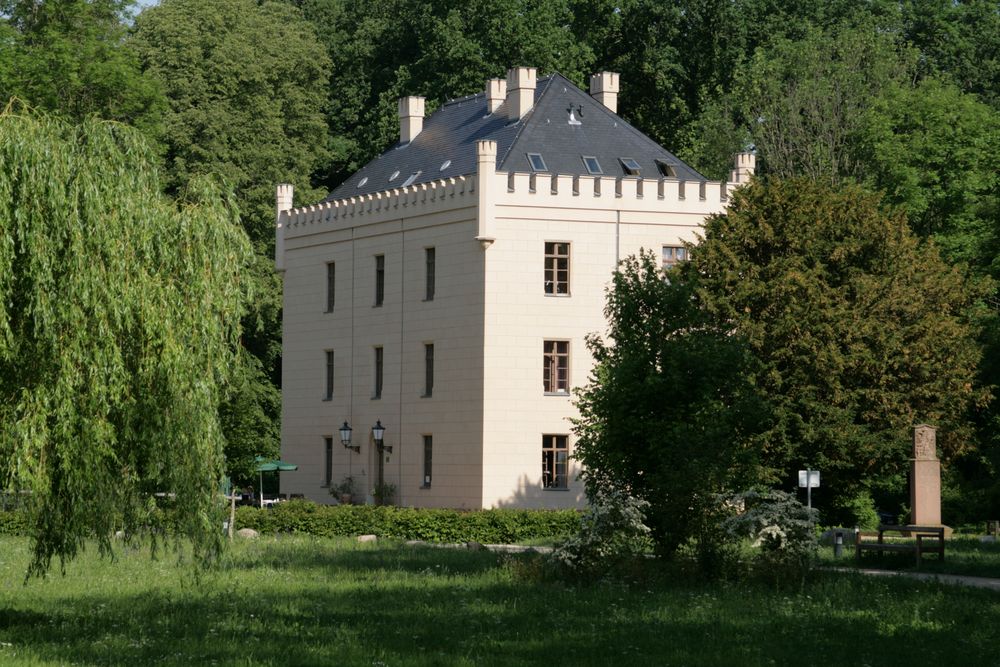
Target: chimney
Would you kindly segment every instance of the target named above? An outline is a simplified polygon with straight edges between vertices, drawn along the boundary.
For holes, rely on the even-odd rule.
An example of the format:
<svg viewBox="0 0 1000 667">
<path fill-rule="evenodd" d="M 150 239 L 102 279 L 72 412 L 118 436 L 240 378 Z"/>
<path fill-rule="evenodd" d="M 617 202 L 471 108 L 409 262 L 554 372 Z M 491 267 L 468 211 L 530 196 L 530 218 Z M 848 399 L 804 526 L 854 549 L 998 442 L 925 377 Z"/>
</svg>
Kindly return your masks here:
<svg viewBox="0 0 1000 667">
<path fill-rule="evenodd" d="M 487 81 L 486 93 L 488 113 L 493 114 L 504 101 L 507 93 L 507 83 L 505 79 L 494 78 Z"/>
<path fill-rule="evenodd" d="M 507 92 L 508 115 L 511 123 L 519 120 L 530 111 L 534 102 L 534 94 L 536 86 L 536 68 L 519 67 L 509 69 L 506 82 Z"/>
<path fill-rule="evenodd" d="M 424 115 L 425 98 L 413 96 L 399 98 L 398 112 L 400 127 L 400 143 L 406 144 L 413 140 L 422 130 Z"/>
<path fill-rule="evenodd" d="M 734 164 L 734 168 L 731 172 L 729 182 L 733 184 L 746 184 L 755 173 L 755 154 L 752 152 L 741 152 L 735 155 Z"/>
<path fill-rule="evenodd" d="M 592 75 L 590 81 L 590 95 L 611 111 L 617 114 L 617 100 L 619 89 L 619 73 L 609 72 L 601 72 Z"/>
</svg>

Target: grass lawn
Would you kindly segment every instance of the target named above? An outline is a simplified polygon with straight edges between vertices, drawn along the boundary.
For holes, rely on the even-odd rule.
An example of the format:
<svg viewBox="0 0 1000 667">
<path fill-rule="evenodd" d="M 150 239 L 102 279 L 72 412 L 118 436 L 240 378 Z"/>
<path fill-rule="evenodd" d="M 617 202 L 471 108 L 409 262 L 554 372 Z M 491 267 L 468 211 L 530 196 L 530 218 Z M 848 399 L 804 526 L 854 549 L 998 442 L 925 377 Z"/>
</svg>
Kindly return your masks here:
<svg viewBox="0 0 1000 667">
<path fill-rule="evenodd" d="M 1000 543 L 981 543 L 977 537 L 956 535 L 945 541 L 945 558 L 941 562 L 935 553 L 925 557 L 919 569 L 920 572 L 952 574 L 1000 578 Z M 910 571 L 917 571 L 915 555 L 911 553 L 890 553 L 876 554 L 871 552 L 863 554 L 861 567 Z M 845 546 L 843 559 L 833 559 L 831 546 L 820 548 L 821 564 L 842 567 L 856 567 L 858 563 L 852 546 Z"/>
<path fill-rule="evenodd" d="M 361 545 L 345 540 L 281 537 L 238 543 L 218 567 L 197 578 L 171 554 L 154 561 L 143 551 L 125 553 L 113 564 L 90 552 L 46 580 L 22 583 L 28 557 L 27 539 L 0 538 L 0 665 L 376 665 L 688 665 L 993 665 L 1000 632 L 1000 596 L 994 592 L 903 580 L 872 579 L 856 575 L 822 574 L 802 591 L 778 591 L 762 585 L 703 584 L 661 577 L 646 586 L 601 584 L 580 586 L 524 580 L 515 573 L 529 568 L 492 553 L 405 547 L 395 544 Z"/>
</svg>

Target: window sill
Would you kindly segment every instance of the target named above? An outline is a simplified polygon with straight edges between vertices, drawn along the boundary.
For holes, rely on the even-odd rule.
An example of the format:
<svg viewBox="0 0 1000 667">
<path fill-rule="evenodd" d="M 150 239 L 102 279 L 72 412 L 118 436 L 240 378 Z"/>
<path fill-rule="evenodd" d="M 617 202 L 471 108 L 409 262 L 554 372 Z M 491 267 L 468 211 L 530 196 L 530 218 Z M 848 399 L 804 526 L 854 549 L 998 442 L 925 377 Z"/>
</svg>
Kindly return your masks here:
<svg viewBox="0 0 1000 667">
<path fill-rule="evenodd" d="M 570 397 L 570 392 L 562 391 L 558 392 L 543 392 L 543 396 L 556 397 Z"/>
<path fill-rule="evenodd" d="M 430 484 L 420 485 L 419 489 L 424 490 L 430 489 L 431 487 L 431 485 Z"/>
<path fill-rule="evenodd" d="M 429 393 L 425 393 L 420 395 L 420 398 L 432 398 L 433 396 L 433 394 Z"/>
<path fill-rule="evenodd" d="M 383 304 L 377 303 L 372 306 L 374 308 L 379 308 L 383 307 Z"/>
<path fill-rule="evenodd" d="M 424 303 L 433 302 L 434 300 L 433 296 L 432 298 L 426 298 L 422 299 L 423 304 Z"/>
<path fill-rule="evenodd" d="M 553 298 L 570 298 L 572 295 L 569 293 L 562 294 L 544 293 L 545 298 L 546 297 Z"/>
<path fill-rule="evenodd" d="M 543 487 L 542 491 L 549 492 L 568 492 L 570 488 L 566 487 Z"/>
<path fill-rule="evenodd" d="M 381 395 L 371 396 L 371 400 L 381 400 Z"/>
<path fill-rule="evenodd" d="M 328 396 L 321 399 L 322 402 L 331 402 L 332 400 L 332 396 Z"/>
</svg>

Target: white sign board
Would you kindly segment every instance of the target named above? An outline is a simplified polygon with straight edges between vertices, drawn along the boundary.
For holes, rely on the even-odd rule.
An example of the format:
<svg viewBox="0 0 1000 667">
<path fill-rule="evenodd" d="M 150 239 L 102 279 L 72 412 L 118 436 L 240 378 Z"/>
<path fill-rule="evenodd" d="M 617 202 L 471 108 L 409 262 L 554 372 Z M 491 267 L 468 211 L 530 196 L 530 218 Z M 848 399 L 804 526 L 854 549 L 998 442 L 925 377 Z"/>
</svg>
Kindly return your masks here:
<svg viewBox="0 0 1000 667">
<path fill-rule="evenodd" d="M 801 489 L 807 487 L 812 488 L 820 488 L 820 471 L 816 470 L 806 471 L 808 470 L 798 470 L 798 485 Z"/>
</svg>

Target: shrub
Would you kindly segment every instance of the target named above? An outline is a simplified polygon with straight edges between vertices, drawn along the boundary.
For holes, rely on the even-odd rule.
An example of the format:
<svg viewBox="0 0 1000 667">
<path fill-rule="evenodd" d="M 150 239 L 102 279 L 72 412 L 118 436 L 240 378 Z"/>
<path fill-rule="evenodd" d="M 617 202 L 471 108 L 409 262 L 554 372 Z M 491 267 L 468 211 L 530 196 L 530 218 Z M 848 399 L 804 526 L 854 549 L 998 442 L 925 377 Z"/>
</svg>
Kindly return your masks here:
<svg viewBox="0 0 1000 667">
<path fill-rule="evenodd" d="M 553 562 L 568 574 L 581 577 L 607 576 L 618 569 L 626 562 L 642 555 L 651 548 L 650 528 L 645 524 L 644 512 L 649 506 L 649 502 L 633 497 L 623 490 L 610 488 L 597 491 L 594 495 L 592 505 L 581 521 L 579 534 L 568 539 L 553 552 Z"/>
<path fill-rule="evenodd" d="M 742 507 L 743 511 L 724 520 L 721 525 L 722 530 L 732 538 L 739 539 L 749 538 L 757 549 L 757 563 L 759 571 L 774 579 L 775 583 L 795 580 L 802 581 L 816 554 L 817 542 L 814 525 L 817 511 L 807 508 L 792 494 L 776 490 L 746 492 L 729 497 L 726 501 L 733 506 Z"/>
</svg>

